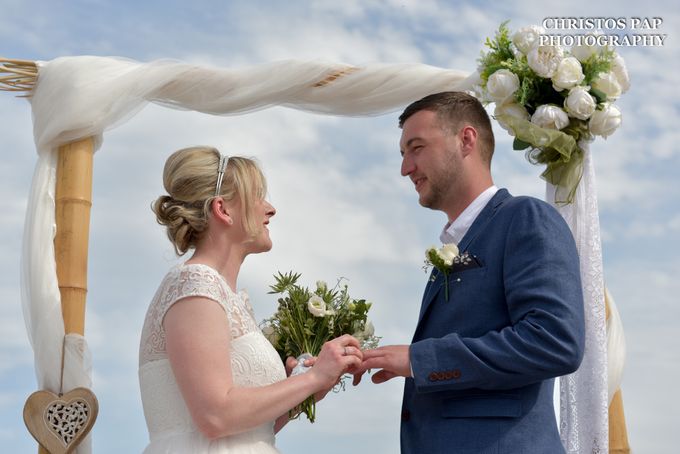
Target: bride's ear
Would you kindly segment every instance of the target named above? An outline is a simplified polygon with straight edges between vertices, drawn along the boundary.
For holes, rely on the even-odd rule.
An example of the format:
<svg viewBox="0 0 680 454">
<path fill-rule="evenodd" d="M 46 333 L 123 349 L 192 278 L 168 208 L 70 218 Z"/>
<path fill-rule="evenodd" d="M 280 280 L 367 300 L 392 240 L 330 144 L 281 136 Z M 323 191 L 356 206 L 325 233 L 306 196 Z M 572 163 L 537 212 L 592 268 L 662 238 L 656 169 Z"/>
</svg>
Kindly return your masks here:
<svg viewBox="0 0 680 454">
<path fill-rule="evenodd" d="M 233 225 L 233 219 L 232 215 L 233 207 L 226 203 L 222 197 L 217 197 L 211 202 L 210 211 L 212 216 L 216 219 L 229 225 Z"/>
</svg>

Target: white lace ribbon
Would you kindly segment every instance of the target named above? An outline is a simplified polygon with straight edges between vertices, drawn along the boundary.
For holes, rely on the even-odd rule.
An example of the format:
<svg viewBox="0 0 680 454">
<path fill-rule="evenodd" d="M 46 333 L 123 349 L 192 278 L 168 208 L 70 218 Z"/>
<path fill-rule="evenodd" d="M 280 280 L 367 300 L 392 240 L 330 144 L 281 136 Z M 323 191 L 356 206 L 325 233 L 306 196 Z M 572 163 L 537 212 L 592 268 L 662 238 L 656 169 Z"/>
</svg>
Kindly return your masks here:
<svg viewBox="0 0 680 454">
<path fill-rule="evenodd" d="M 297 362 L 296 366 L 295 366 L 291 372 L 291 376 L 296 376 L 308 372 L 313 366 L 307 366 L 304 364 L 306 360 L 314 358 L 311 354 L 307 353 L 303 353 L 296 358 Z"/>
<path fill-rule="evenodd" d="M 575 195 L 573 203 L 566 205 L 554 205 L 556 187 L 547 182 L 546 200 L 555 206 L 569 226 L 574 237 L 579 255 L 585 311 L 586 343 L 584 358 L 580 367 L 575 373 L 560 378 L 560 436 L 568 454 L 608 453 L 608 406 L 607 383 L 607 339 L 605 327 L 605 307 L 602 257 L 598 208 L 594 169 L 589 143 L 581 141 L 580 145 L 584 151 L 583 176 Z"/>
</svg>

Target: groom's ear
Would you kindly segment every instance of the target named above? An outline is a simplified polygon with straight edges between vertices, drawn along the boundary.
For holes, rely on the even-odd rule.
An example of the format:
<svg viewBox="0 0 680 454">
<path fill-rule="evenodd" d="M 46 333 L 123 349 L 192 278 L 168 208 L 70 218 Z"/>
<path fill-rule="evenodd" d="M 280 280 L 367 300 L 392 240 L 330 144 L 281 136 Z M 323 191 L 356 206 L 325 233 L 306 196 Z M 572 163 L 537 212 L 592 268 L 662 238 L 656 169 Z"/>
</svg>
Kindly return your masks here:
<svg viewBox="0 0 680 454">
<path fill-rule="evenodd" d="M 473 126 L 465 124 L 459 133 L 459 139 L 461 143 L 461 149 L 464 157 L 471 153 L 476 148 L 478 136 L 477 130 Z"/>
</svg>

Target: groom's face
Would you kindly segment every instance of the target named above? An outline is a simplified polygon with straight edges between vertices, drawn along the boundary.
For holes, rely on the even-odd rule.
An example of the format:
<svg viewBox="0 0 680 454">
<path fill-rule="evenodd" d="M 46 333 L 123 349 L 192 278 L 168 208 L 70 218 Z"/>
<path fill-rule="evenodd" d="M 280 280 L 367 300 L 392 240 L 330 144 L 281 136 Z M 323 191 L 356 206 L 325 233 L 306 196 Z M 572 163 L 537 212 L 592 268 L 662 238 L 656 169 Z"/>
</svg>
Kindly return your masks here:
<svg viewBox="0 0 680 454">
<path fill-rule="evenodd" d="M 445 210 L 455 196 L 458 187 L 461 183 L 460 175 L 461 167 L 459 148 L 455 134 L 445 131 L 435 112 L 424 110 L 415 113 L 404 122 L 400 144 L 400 148 L 402 156 L 401 175 L 409 177 L 414 184 L 419 196 L 419 202 L 422 206 L 439 210 Z"/>
</svg>

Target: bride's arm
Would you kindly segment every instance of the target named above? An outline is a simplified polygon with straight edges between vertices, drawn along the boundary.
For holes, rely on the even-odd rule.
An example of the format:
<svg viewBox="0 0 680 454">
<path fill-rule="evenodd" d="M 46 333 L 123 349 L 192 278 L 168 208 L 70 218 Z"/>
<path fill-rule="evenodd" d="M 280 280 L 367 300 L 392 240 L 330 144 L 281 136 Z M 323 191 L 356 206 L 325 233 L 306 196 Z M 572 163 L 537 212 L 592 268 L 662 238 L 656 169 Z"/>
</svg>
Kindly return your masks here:
<svg viewBox="0 0 680 454">
<path fill-rule="evenodd" d="M 350 336 L 344 336 L 326 344 L 317 359 L 315 366 L 308 372 L 264 387 L 246 388 L 233 386 L 230 356 L 230 336 L 229 321 L 223 309 L 214 301 L 202 298 L 186 298 L 175 303 L 166 313 L 163 323 L 166 335 L 166 349 L 178 385 L 195 425 L 206 437 L 213 439 L 249 430 L 267 421 L 275 420 L 314 393 L 332 387 L 340 375 L 352 367 L 359 367 L 361 355 L 358 342 Z M 344 356 L 345 346 L 352 346 L 350 355 Z"/>
</svg>

